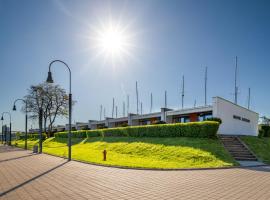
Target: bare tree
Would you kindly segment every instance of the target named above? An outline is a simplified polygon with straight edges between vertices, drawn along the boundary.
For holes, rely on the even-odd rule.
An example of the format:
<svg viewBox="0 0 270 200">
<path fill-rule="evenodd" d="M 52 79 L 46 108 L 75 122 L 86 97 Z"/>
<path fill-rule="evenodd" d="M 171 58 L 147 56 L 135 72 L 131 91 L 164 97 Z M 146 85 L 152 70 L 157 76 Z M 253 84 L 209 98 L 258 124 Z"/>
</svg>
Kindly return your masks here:
<svg viewBox="0 0 270 200">
<path fill-rule="evenodd" d="M 30 118 L 34 119 L 38 119 L 39 108 L 42 108 L 43 112 L 44 128 L 45 132 L 47 129 L 49 137 L 51 132 L 52 132 L 52 128 L 54 123 L 58 116 L 59 117 L 67 117 L 68 115 L 68 97 L 67 92 L 58 85 L 54 85 L 49 83 L 43 83 L 36 86 L 31 86 L 29 90 L 28 88 L 28 93 L 25 97 L 28 103 L 28 110 L 30 114 L 31 112 Z M 48 125 L 48 129 L 47 128 L 47 123 Z"/>
</svg>

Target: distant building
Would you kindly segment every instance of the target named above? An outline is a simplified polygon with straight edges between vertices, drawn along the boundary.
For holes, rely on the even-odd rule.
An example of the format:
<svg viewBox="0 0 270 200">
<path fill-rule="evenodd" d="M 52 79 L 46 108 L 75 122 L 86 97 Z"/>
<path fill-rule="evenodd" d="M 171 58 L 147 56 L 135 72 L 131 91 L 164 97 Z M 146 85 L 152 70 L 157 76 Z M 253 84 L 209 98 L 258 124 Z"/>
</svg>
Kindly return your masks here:
<svg viewBox="0 0 270 200">
<path fill-rule="evenodd" d="M 145 125 L 155 124 L 160 122 L 171 123 L 181 123 L 202 121 L 208 118 L 216 117 L 221 119 L 222 123 L 219 128 L 218 134 L 231 135 L 251 135 L 256 136 L 258 133 L 258 128 L 259 114 L 253 111 L 227 100 L 220 97 L 213 97 L 212 105 L 203 106 L 191 108 L 175 110 L 167 108 L 161 108 L 160 112 L 150 113 L 141 115 L 137 114 L 129 113 L 127 117 L 115 118 L 107 118 L 103 120 L 89 120 L 88 123 L 78 122 L 74 125 L 72 123 L 72 130 L 79 130 L 107 128 L 130 126 Z M 55 130 L 60 131 L 68 130 L 68 123 L 64 126 L 57 126 Z M 29 131 L 37 133 L 38 129 Z"/>
<path fill-rule="evenodd" d="M 154 124 L 163 121 L 167 123 L 178 123 L 193 122 L 202 121 L 208 118 L 217 117 L 221 119 L 222 123 L 218 131 L 218 134 L 233 135 L 254 135 L 254 136 L 258 134 L 258 126 L 259 114 L 246 108 L 242 107 L 220 97 L 213 97 L 213 101 L 212 105 L 206 106 L 197 107 L 186 109 L 174 110 L 166 108 L 161 108 L 160 112 L 151 113 L 140 115 L 129 113 L 128 117 L 116 118 L 107 118 L 101 121 L 97 121 L 89 120 L 88 127 L 91 129 L 96 129 L 106 127 L 111 128 L 115 127 L 119 127 L 129 125 L 129 126 L 144 125 Z"/>
</svg>

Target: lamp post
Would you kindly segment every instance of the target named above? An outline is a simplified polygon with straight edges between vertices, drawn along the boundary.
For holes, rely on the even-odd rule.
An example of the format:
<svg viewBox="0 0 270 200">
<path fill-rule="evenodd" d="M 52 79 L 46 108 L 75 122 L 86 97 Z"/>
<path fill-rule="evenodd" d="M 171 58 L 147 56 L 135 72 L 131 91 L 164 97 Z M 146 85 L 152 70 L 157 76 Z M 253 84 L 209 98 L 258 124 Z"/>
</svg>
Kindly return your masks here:
<svg viewBox="0 0 270 200">
<path fill-rule="evenodd" d="M 16 99 L 14 102 L 13 107 L 13 111 L 16 111 L 16 102 L 19 101 L 19 100 L 24 102 L 25 104 L 25 114 L 26 112 L 25 117 L 25 150 L 27 150 L 27 141 L 28 133 L 27 135 L 28 131 L 28 127 L 27 126 L 28 122 L 27 107 L 27 101 L 23 99 Z"/>
<path fill-rule="evenodd" d="M 71 159 L 71 128 L 72 112 L 72 101 L 71 84 L 71 71 L 68 65 L 64 62 L 60 60 L 56 60 L 52 61 L 49 65 L 49 70 L 47 79 L 47 83 L 53 83 L 52 75 L 51 71 L 51 67 L 53 63 L 58 62 L 59 62 L 65 65 L 67 68 L 69 72 L 69 124 L 68 141 L 68 161 L 72 160 Z"/>
<path fill-rule="evenodd" d="M 11 126 L 12 128 L 11 120 L 11 116 L 10 112 L 3 112 L 2 115 L 1 119 L 3 122 L 4 118 L 4 116 L 3 118 L 4 114 L 8 114 L 10 119 L 10 125 L 9 136 L 9 140 L 8 145 L 11 145 L 11 129 L 12 131 Z"/>
<path fill-rule="evenodd" d="M 2 126 L 1 137 L 1 143 L 3 144 L 4 137 L 3 132 L 3 121 L 1 119 L 2 123 L 2 124 L 1 128 Z"/>
</svg>

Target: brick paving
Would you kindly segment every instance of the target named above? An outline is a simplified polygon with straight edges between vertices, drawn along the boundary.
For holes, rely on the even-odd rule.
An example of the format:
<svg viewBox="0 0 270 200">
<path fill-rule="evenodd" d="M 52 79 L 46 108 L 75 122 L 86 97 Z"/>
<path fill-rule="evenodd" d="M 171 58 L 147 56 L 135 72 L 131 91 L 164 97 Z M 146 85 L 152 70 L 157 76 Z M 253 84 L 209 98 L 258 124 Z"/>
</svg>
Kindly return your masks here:
<svg viewBox="0 0 270 200">
<path fill-rule="evenodd" d="M 43 154 L 39 155 L 32 154 L 30 151 L 26 151 L 15 148 L 0 146 L 0 199 L 29 200 L 37 199 L 41 200 L 46 199 L 72 199 L 76 200 L 85 199 L 145 199 L 184 199 L 205 200 L 224 199 L 231 200 L 235 199 L 240 200 L 255 199 L 266 200 L 270 199 L 270 166 L 251 168 L 241 168 L 229 169 L 207 170 L 167 171 L 137 170 L 103 167 L 72 161 L 67 163 L 65 159 Z"/>
</svg>

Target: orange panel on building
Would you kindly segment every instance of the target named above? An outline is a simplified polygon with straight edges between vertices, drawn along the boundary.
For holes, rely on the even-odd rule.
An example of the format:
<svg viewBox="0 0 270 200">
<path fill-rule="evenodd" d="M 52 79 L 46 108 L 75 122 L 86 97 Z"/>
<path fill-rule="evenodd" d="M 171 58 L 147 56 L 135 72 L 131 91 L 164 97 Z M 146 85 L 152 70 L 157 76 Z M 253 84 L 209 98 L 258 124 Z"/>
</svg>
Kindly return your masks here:
<svg viewBox="0 0 270 200">
<path fill-rule="evenodd" d="M 198 117 L 197 113 L 193 113 L 189 115 L 190 118 L 190 122 L 194 122 L 198 121 Z"/>
</svg>

